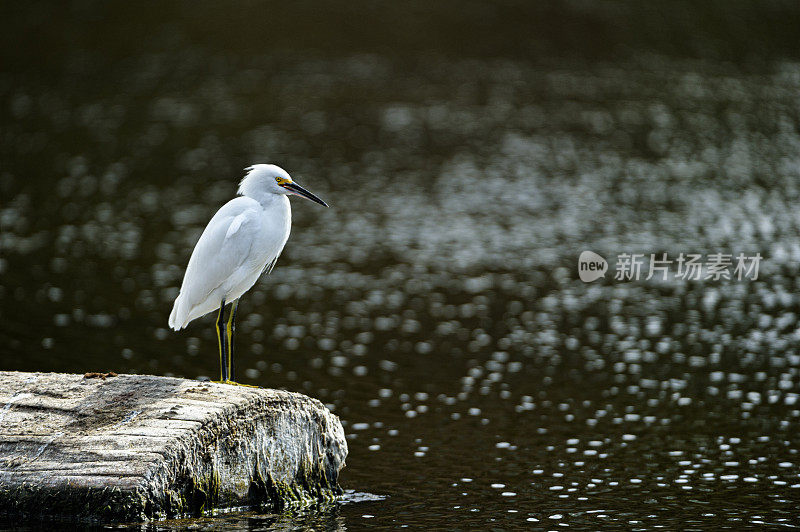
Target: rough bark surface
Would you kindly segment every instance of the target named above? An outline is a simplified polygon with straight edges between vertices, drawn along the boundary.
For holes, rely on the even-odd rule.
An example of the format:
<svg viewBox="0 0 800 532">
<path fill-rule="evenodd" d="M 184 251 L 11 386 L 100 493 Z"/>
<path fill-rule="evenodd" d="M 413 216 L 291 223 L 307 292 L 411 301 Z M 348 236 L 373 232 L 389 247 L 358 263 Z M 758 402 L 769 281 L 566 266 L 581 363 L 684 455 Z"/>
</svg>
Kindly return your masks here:
<svg viewBox="0 0 800 532">
<path fill-rule="evenodd" d="M 0 372 L 0 514 L 126 520 L 204 514 L 214 509 L 265 504 L 280 505 L 296 500 L 331 499 L 341 491 L 336 482 L 348 451 L 341 423 L 318 401 L 297 393 L 154 376 L 126 375 L 92 378 L 72 374 Z"/>
</svg>

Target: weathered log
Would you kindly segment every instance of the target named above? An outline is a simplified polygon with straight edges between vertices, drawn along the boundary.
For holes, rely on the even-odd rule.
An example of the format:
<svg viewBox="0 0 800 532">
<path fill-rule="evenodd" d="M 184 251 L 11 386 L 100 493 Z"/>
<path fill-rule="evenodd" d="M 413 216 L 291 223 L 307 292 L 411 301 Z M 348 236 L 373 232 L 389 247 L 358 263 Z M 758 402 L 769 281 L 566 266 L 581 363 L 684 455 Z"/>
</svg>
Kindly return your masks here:
<svg viewBox="0 0 800 532">
<path fill-rule="evenodd" d="M 153 376 L 125 375 L 90 378 L 72 374 L 0 372 L 0 514 L 126 520 L 205 514 L 217 508 L 248 507 L 267 504 L 281 506 L 290 501 L 331 499 L 341 492 L 337 480 L 348 451 L 341 422 L 318 401 L 297 393 Z"/>
</svg>

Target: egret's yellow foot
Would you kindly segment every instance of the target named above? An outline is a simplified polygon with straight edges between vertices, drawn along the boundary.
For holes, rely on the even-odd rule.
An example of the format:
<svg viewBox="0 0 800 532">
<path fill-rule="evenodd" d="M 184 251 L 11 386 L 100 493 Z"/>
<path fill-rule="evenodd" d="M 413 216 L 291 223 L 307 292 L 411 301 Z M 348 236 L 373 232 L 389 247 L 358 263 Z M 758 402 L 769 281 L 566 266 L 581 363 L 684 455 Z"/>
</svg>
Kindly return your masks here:
<svg viewBox="0 0 800 532">
<path fill-rule="evenodd" d="M 252 385 L 244 384 L 233 381 L 228 381 L 227 385 L 228 384 L 235 385 L 245 387 L 256 388 L 260 388 L 260 387 L 256 385 Z"/>
<path fill-rule="evenodd" d="M 254 385 L 250 385 L 236 382 L 232 380 L 221 380 L 219 381 L 210 381 L 212 382 L 221 384 L 234 385 L 238 386 L 256 388 L 261 388 L 258 386 Z"/>
</svg>

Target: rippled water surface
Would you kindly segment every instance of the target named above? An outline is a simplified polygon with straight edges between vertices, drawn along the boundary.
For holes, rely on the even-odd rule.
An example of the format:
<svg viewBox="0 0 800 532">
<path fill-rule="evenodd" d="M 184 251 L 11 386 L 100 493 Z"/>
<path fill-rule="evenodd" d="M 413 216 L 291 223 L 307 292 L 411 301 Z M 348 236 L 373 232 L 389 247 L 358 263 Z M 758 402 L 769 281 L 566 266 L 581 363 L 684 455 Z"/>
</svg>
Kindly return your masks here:
<svg viewBox="0 0 800 532">
<path fill-rule="evenodd" d="M 798 293 L 800 162 L 800 64 L 784 59 L 749 65 L 639 53 L 620 60 L 466 58 L 427 52 L 405 56 L 361 51 L 230 51 L 160 36 L 166 46 L 122 53 L 88 45 L 60 51 L 57 59 L 0 73 L 0 153 L 0 351 L 3 369 L 82 372 L 104 370 L 216 379 L 218 363 L 212 316 L 197 321 L 178 334 L 167 329 L 167 318 L 191 250 L 208 218 L 234 194 L 245 165 L 274 161 L 331 204 L 330 210 L 293 199 L 294 231 L 276 268 L 242 299 L 237 344 L 239 381 L 298 391 L 321 399 L 344 423 L 350 451 L 340 484 L 353 492 L 343 504 L 269 514 L 252 512 L 149 526 L 168 529 L 356 529 L 369 526 L 504 530 L 531 527 L 705 528 L 800 525 Z M 613 269 L 618 253 L 761 253 L 758 280 L 616 280 Z M 577 256 L 587 248 L 608 258 L 612 269 L 604 279 L 585 285 L 577 276 Z"/>
</svg>

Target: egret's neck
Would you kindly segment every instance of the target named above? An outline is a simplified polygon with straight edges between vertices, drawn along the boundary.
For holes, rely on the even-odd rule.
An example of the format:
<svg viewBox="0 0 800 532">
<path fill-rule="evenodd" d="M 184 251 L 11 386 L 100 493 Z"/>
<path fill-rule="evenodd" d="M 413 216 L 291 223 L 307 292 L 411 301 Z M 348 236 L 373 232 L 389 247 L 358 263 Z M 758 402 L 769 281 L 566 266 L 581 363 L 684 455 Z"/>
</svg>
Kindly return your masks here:
<svg viewBox="0 0 800 532">
<path fill-rule="evenodd" d="M 283 194 L 276 194 L 267 192 L 263 193 L 258 192 L 242 194 L 259 202 L 264 209 L 277 209 L 285 206 L 288 207 L 289 203 L 288 197 Z"/>
<path fill-rule="evenodd" d="M 256 196 L 247 193 L 246 196 L 258 201 L 270 219 L 275 220 L 288 231 L 291 223 L 291 214 L 290 201 L 286 195 L 269 193 Z"/>
</svg>

